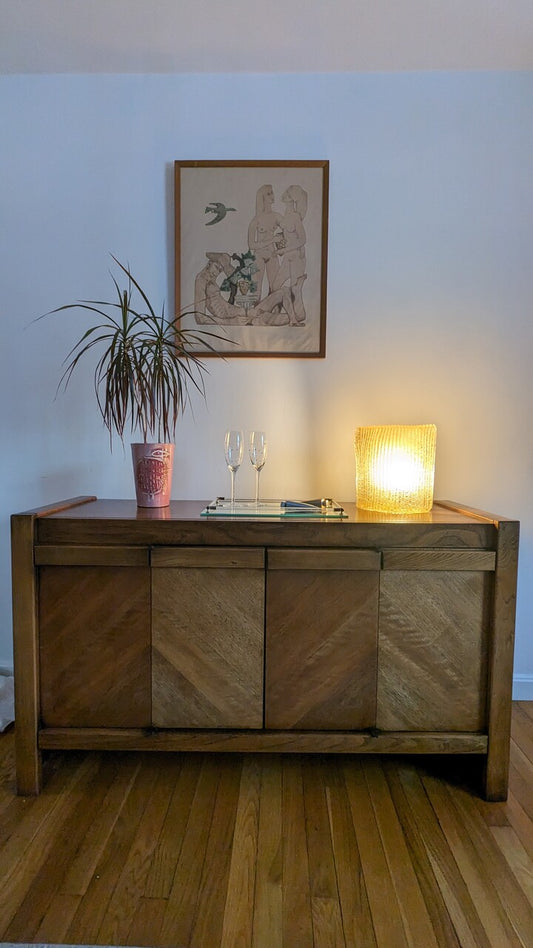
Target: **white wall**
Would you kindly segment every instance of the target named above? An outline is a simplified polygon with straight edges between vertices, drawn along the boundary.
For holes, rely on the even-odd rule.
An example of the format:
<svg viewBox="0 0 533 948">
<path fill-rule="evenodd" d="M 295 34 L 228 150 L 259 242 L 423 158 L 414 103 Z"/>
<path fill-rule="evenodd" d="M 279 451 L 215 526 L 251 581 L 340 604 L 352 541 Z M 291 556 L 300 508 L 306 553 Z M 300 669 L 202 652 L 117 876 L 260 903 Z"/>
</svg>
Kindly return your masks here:
<svg viewBox="0 0 533 948">
<path fill-rule="evenodd" d="M 426 73 L 422 74 L 149 76 L 13 76 L 0 78 L 0 234 L 1 397 L 3 458 L 0 468 L 0 665 L 11 661 L 9 514 L 83 492 L 118 497 L 132 496 L 129 456 L 119 445 L 111 452 L 96 410 L 89 366 L 75 380 L 67 396 L 54 397 L 62 360 L 82 330 L 82 316 L 59 317 L 31 325 L 32 317 L 77 298 L 110 296 L 109 251 L 130 264 L 154 301 L 172 303 L 173 213 L 172 166 L 174 159 L 263 158 L 330 159 L 329 293 L 326 360 L 236 360 L 210 364 L 207 406 L 198 398 L 179 426 L 173 497 L 210 498 L 228 487 L 221 442 L 226 426 L 265 427 L 272 449 L 262 476 L 265 495 L 328 493 L 342 500 L 354 497 L 353 428 L 362 423 L 434 421 L 438 427 L 436 494 L 522 520 L 516 663 L 517 693 L 533 696 L 533 506 L 530 487 L 533 459 L 529 420 L 532 385 L 532 214 L 533 73 Z M 242 467 L 239 490 L 252 491 L 252 471 Z"/>
</svg>

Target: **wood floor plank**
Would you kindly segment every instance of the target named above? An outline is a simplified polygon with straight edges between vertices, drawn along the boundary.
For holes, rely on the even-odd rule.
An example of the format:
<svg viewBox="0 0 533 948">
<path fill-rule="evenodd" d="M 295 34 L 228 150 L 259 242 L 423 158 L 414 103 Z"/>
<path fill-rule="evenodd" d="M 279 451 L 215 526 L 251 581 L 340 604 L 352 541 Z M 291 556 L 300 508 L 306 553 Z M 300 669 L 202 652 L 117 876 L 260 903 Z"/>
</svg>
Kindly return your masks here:
<svg viewBox="0 0 533 948">
<path fill-rule="evenodd" d="M 439 948 L 437 940 L 410 855 L 401 824 L 386 781 L 380 760 L 364 760 L 363 768 L 368 789 L 391 877 L 394 885 L 408 940 L 412 945 L 423 945 L 427 948 Z"/>
<path fill-rule="evenodd" d="M 272 948 L 282 944 L 283 923 L 282 918 L 282 774 L 281 761 L 279 757 L 268 755 L 260 759 L 260 776 L 261 774 L 256 877 L 255 884 L 252 943 L 255 948 Z"/>
<path fill-rule="evenodd" d="M 509 824 L 515 831 L 521 843 L 529 857 L 533 859 L 533 820 L 524 810 L 511 789 L 506 806 L 506 811 L 508 815 Z"/>
<path fill-rule="evenodd" d="M 516 878 L 511 864 L 499 847 L 493 845 L 496 831 L 500 830 L 500 839 L 506 841 L 507 852 L 517 855 L 517 849 L 512 845 L 516 835 L 510 827 L 493 827 L 492 833 L 487 834 L 484 821 L 478 807 L 478 801 L 461 788 L 448 788 L 439 783 L 438 792 L 441 799 L 445 792 L 453 798 L 455 818 L 464 826 L 472 860 L 476 861 L 480 867 L 482 876 L 486 875 L 486 867 L 490 865 L 490 881 L 496 890 L 502 907 L 502 916 L 508 920 L 524 945 L 533 940 L 533 907 L 525 892 L 516 886 Z M 521 847 L 526 861 L 533 867 L 533 861 Z M 523 869 L 526 863 L 522 859 Z M 434 790 L 437 784 L 433 781 Z"/>
<path fill-rule="evenodd" d="M 524 776 L 528 784 L 532 785 L 533 769 L 533 763 L 522 743 L 522 738 L 511 741 L 510 753 L 511 759 L 516 767 Z M 519 724 L 514 727 L 515 732 L 520 732 L 521 728 Z"/>
<path fill-rule="evenodd" d="M 513 702 L 513 710 L 517 709 L 523 712 L 528 715 L 533 725 L 533 701 L 518 700 Z"/>
<path fill-rule="evenodd" d="M 400 948 L 409 944 L 393 881 L 391 877 L 368 789 L 360 760 L 353 760 L 345 764 L 344 773 L 358 848 L 361 854 L 364 875 L 376 938 L 378 945 L 386 945 L 392 948 Z"/>
<path fill-rule="evenodd" d="M 384 770 L 395 809 L 402 827 L 413 866 L 438 945 L 454 948 L 459 945 L 458 936 L 443 894 L 442 880 L 445 878 L 443 872 L 435 873 L 435 867 L 439 865 L 436 853 L 443 848 L 439 844 L 439 827 L 432 828 L 421 819 L 420 807 L 416 806 L 416 795 L 414 799 L 400 779 L 396 762 L 388 760 L 384 762 Z M 436 855 L 432 858 L 432 850 Z"/>
<path fill-rule="evenodd" d="M 519 705 L 515 710 L 512 716 L 512 724 L 511 731 L 512 737 L 515 742 L 520 748 L 521 752 L 528 760 L 530 765 L 533 767 L 533 722 L 527 712 Z"/>
<path fill-rule="evenodd" d="M 302 774 L 309 871 L 310 894 L 313 899 L 338 900 L 337 880 L 333 855 L 326 790 L 328 778 L 328 766 L 321 757 L 303 757 L 302 762 Z"/>
<path fill-rule="evenodd" d="M 113 892 L 113 896 L 99 929 L 98 938 L 101 943 L 121 945 L 127 939 L 132 915 L 139 900 L 144 895 L 146 879 L 153 852 L 156 846 L 180 769 L 180 762 L 177 757 L 160 761 L 166 766 L 159 766 L 159 760 L 155 759 L 156 772 L 154 781 L 121 873 Z"/>
<path fill-rule="evenodd" d="M 91 766 L 82 756 L 59 754 L 55 761 L 55 767 L 47 767 L 46 785 L 39 797 L 24 797 L 16 795 L 14 784 L 10 803 L 2 815 L 0 826 L 0 849 L 3 853 L 4 865 L 4 878 L 8 876 L 11 857 L 9 852 L 13 850 L 13 859 L 14 865 L 19 861 L 25 845 L 29 845 L 43 823 L 47 820 L 52 806 L 57 804 L 59 795 L 66 790 L 66 785 L 79 779 L 81 765 L 87 773 Z M 0 742 L 9 739 L 9 735 L 2 735 Z"/>
<path fill-rule="evenodd" d="M 66 934 L 69 941 L 74 944 L 97 943 L 99 930 L 106 913 L 135 837 L 137 828 L 157 778 L 159 765 L 156 758 L 142 755 L 139 768 L 96 867 L 90 882 Z"/>
<path fill-rule="evenodd" d="M 444 833 L 423 785 L 421 774 L 414 764 L 403 761 L 397 764 L 397 772 L 403 789 L 414 817 L 435 877 L 454 928 L 457 933 L 461 947 L 470 945 L 474 948 L 492 948 L 480 919 L 474 900 L 460 872 L 452 850 Z M 430 906 L 426 898 L 426 904 L 430 911 Z"/>
<path fill-rule="evenodd" d="M 519 714 L 522 718 L 529 720 L 530 724 L 533 725 L 533 701 L 519 700 L 521 701 L 513 701 L 513 718 L 515 713 Z"/>
<path fill-rule="evenodd" d="M 44 755 L 44 789 L 40 797 L 15 796 L 13 731 L 0 734 L 0 942 L 15 937 L 20 942 L 145 945 L 155 948 L 344 948 L 533 948 L 533 701 L 514 703 L 509 796 L 505 803 L 488 803 L 477 796 L 478 762 L 469 758 L 355 757 L 330 755 L 118 753 L 46 751 Z"/>
<path fill-rule="evenodd" d="M 61 943 L 66 937 L 66 933 L 71 922 L 79 907 L 81 896 L 58 893 L 53 896 L 47 911 L 35 933 L 35 940 L 44 943 Z M 23 937 L 28 937 L 26 931 Z"/>
<path fill-rule="evenodd" d="M 350 805 L 340 764 L 330 775 L 326 791 L 328 806 L 328 812 L 344 936 L 347 948 L 373 948 L 377 945 L 371 914 L 363 871 L 363 865 L 354 830 Z"/>
<path fill-rule="evenodd" d="M 192 945 L 220 945 L 221 939 L 235 826 L 239 797 L 242 768 L 242 757 L 232 755 L 224 755 L 219 761 L 220 774 L 215 804 L 198 891 L 198 896 L 193 927 L 190 940 Z"/>
<path fill-rule="evenodd" d="M 332 844 L 327 795 L 328 775 L 331 769 L 321 756 L 317 757 L 303 757 L 302 762 L 302 770 L 310 888 L 314 944 L 328 946 L 344 946 L 345 942 Z"/>
<path fill-rule="evenodd" d="M 511 748 L 510 773 L 510 784 L 515 797 L 526 814 L 533 820 L 533 770 L 527 758 L 521 751 L 519 747 L 513 742 Z"/>
<path fill-rule="evenodd" d="M 95 756 L 93 760 L 96 769 L 90 778 L 78 783 L 75 793 L 71 793 L 71 801 L 77 800 L 76 805 L 70 812 L 63 814 L 63 819 L 45 860 L 36 874 L 16 917 L 6 931 L 6 937 L 14 941 L 22 940 L 27 932 L 36 933 L 47 913 L 55 893 L 61 886 L 64 877 L 85 836 L 92 831 L 92 825 L 101 807 L 108 788 L 113 779 L 113 773 L 108 760 Z"/>
<path fill-rule="evenodd" d="M 505 858 L 515 877 L 518 881 L 525 895 L 530 907 L 533 905 L 533 859 L 529 856 L 513 828 L 509 826 L 494 826 L 491 830 L 494 839 Z"/>
<path fill-rule="evenodd" d="M 346 942 L 343 931 L 340 907 L 338 899 L 312 896 L 311 901 L 313 929 L 313 942 L 314 948 L 344 948 Z"/>
<path fill-rule="evenodd" d="M 457 891 L 457 887 L 451 884 L 450 877 L 444 874 L 442 864 L 435 859 L 434 853 L 430 852 L 429 857 L 433 872 L 443 898 L 453 920 L 455 941 L 443 942 L 444 945 L 458 944 L 462 948 L 493 948 L 483 930 L 481 935 L 474 936 L 471 925 L 468 920 Z"/>
<path fill-rule="evenodd" d="M 57 761 L 55 769 L 48 766 L 46 784 L 40 797 L 17 797 L 13 772 L 12 788 L 9 802 L 3 810 L 0 822 L 0 847 L 3 851 L 5 872 L 7 874 L 9 870 L 10 859 L 9 852 L 13 848 L 15 862 L 19 861 L 23 845 L 30 842 L 49 810 L 51 799 L 55 799 L 73 775 L 75 775 L 80 765 L 80 759 L 74 755 L 68 759 L 61 755 Z M 11 743 L 13 747 L 14 735 L 3 735 L 0 744 L 4 744 L 11 736 Z M 13 835 L 15 840 L 10 844 L 8 842 Z M 14 756 L 12 755 L 13 766 L 14 768 Z"/>
<path fill-rule="evenodd" d="M 313 948 L 313 937 L 305 817 L 301 761 L 300 757 L 288 757 L 282 761 L 282 906 L 282 944 L 297 948 Z"/>
<path fill-rule="evenodd" d="M 207 844 L 215 803 L 220 773 L 219 763 L 215 756 L 206 755 L 202 760 L 200 773 L 189 812 L 172 886 L 167 903 L 160 935 L 160 945 L 174 948 L 178 945 L 188 945 L 194 922 L 200 882 Z"/>
<path fill-rule="evenodd" d="M 476 905 L 478 914 L 491 945 L 504 945 L 508 948 L 522 948 L 523 944 L 514 927 L 514 922 L 509 919 L 502 904 L 500 885 L 504 885 L 506 880 L 505 873 L 500 871 L 497 884 L 493 874 L 501 866 L 494 857 L 498 849 L 493 846 L 490 853 L 491 858 L 484 859 L 471 840 L 470 833 L 474 831 L 473 820 L 468 820 L 464 811 L 460 811 L 455 805 L 452 791 L 436 778 L 429 776 L 424 778 L 423 782 L 460 872 Z M 489 835 L 485 833 L 485 840 L 489 840 Z M 488 874 L 487 866 L 491 867 Z"/>
<path fill-rule="evenodd" d="M 509 826 L 509 816 L 507 802 L 497 803 L 486 801 L 479 798 L 478 805 L 478 811 L 483 818 L 487 826 L 491 827 L 496 826 Z"/>
<path fill-rule="evenodd" d="M 161 944 L 160 933 L 166 906 L 166 900 L 161 898 L 153 898 L 141 897 L 135 908 L 125 944 L 138 946 L 149 945 L 157 946 Z"/>
<path fill-rule="evenodd" d="M 168 899 L 170 894 L 193 799 L 201 770 L 202 757 L 198 754 L 180 756 L 180 772 L 169 805 L 162 830 L 154 852 L 146 881 L 145 897 L 151 899 Z"/>
<path fill-rule="evenodd" d="M 261 771 L 260 762 L 256 757 L 246 759 L 243 763 L 234 831 L 231 859 L 220 944 L 222 948 L 245 948 L 252 943 L 254 912 L 254 900 L 258 851 L 259 819 L 261 791 Z"/>
<path fill-rule="evenodd" d="M 30 800 L 27 806 L 27 819 L 23 818 L 17 831 L 12 834 L 2 849 L 2 860 L 3 870 L 0 891 L 0 927 L 6 937 L 9 930 L 16 932 L 22 928 L 19 910 L 25 918 L 27 906 L 26 898 L 56 842 L 56 838 L 64 821 L 76 807 L 83 792 L 83 783 L 98 767 L 97 758 L 90 759 L 77 759 L 65 763 L 63 787 L 59 776 L 55 791 L 48 788 L 48 793 Z"/>
<path fill-rule="evenodd" d="M 118 760 L 114 757 L 106 759 L 106 763 L 112 770 L 114 778 L 91 825 L 91 832 L 87 833 L 70 864 L 61 885 L 61 893 L 65 895 L 82 896 L 86 893 L 88 886 L 105 849 L 140 768 L 141 764 L 140 756 L 131 755 L 120 755 Z"/>
</svg>

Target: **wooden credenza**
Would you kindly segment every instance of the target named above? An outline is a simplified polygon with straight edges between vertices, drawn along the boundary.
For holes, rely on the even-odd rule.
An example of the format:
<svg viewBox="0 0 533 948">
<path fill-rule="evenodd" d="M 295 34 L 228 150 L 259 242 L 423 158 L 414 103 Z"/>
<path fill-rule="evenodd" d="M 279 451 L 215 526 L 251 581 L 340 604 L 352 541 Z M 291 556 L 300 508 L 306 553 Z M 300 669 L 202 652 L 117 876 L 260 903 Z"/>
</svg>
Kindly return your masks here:
<svg viewBox="0 0 533 948">
<path fill-rule="evenodd" d="M 489 800 L 504 800 L 507 794 L 519 523 L 449 502 L 437 502 L 430 514 L 403 518 L 371 514 L 346 503 L 347 519 L 222 519 L 199 516 L 205 503 L 176 501 L 162 511 L 137 509 L 135 502 L 81 497 L 12 516 L 17 782 L 19 794 L 39 794 L 43 749 L 75 749 L 268 752 L 475 754 L 484 757 L 484 793 Z"/>
</svg>

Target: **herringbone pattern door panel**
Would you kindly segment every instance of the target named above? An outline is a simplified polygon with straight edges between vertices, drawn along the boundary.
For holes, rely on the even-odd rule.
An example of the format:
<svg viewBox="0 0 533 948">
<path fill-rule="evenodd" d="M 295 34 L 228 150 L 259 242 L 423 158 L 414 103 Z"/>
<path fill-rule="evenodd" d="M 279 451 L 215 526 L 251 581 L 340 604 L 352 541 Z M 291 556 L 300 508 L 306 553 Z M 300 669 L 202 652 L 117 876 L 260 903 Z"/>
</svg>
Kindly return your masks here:
<svg viewBox="0 0 533 948">
<path fill-rule="evenodd" d="M 264 573 L 262 569 L 210 568 L 171 568 L 153 568 L 153 626 L 152 681 L 153 724 L 159 727 L 182 728 L 262 728 L 263 721 Z"/>
<path fill-rule="evenodd" d="M 285 729 L 357 729 L 372 726 L 375 722 L 377 658 L 378 571 L 281 569 L 268 571 L 267 590 L 265 721 L 268 728 Z"/>
<path fill-rule="evenodd" d="M 149 567 L 67 566 L 40 567 L 40 643 L 41 665 L 41 711 L 43 723 L 48 726 L 76 727 L 147 727 L 150 722 L 150 585 Z"/>
<path fill-rule="evenodd" d="M 486 725 L 488 629 L 493 573 L 478 571 L 452 571 L 384 570 L 381 577 L 377 727 L 386 730 L 482 730 Z"/>
</svg>

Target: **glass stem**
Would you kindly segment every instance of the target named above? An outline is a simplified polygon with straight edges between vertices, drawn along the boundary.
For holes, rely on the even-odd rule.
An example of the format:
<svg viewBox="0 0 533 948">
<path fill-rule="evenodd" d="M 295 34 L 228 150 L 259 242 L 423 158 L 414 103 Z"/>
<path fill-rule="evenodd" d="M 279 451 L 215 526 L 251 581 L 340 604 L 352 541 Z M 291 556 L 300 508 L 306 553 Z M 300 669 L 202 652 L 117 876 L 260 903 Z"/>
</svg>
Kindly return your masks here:
<svg viewBox="0 0 533 948">
<path fill-rule="evenodd" d="M 257 507 L 259 503 L 259 480 L 260 470 L 256 468 L 256 482 L 255 503 Z"/>
<path fill-rule="evenodd" d="M 235 501 L 235 471 L 232 469 L 230 469 L 231 481 L 231 504 L 234 505 Z"/>
</svg>

